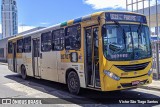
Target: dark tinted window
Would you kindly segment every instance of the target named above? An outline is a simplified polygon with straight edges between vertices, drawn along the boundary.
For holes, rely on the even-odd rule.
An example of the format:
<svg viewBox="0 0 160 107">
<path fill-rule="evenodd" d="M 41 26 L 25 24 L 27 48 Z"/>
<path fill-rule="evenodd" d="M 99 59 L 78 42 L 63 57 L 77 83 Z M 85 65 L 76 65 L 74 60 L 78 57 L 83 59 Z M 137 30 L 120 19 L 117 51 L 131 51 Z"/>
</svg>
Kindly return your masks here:
<svg viewBox="0 0 160 107">
<path fill-rule="evenodd" d="M 28 38 L 24 38 L 24 52 L 26 53 L 31 52 L 31 37 L 26 37 Z"/>
<path fill-rule="evenodd" d="M 8 42 L 8 53 L 12 53 L 12 42 Z"/>
<path fill-rule="evenodd" d="M 23 51 L 23 39 L 19 39 L 21 40 L 17 40 L 17 53 L 22 53 Z"/>
<path fill-rule="evenodd" d="M 0 48 L 0 57 L 3 58 L 4 58 L 4 48 Z"/>
<path fill-rule="evenodd" d="M 60 30 L 56 30 L 52 32 L 52 37 L 53 41 L 52 44 L 53 50 L 63 50 L 64 46 L 64 29 L 58 29 Z"/>
<path fill-rule="evenodd" d="M 40 42 L 39 39 L 35 39 L 37 40 L 33 40 L 33 48 L 34 52 L 33 50 L 34 56 L 35 57 L 39 57 L 40 55 L 40 45 L 39 47 Z"/>
<path fill-rule="evenodd" d="M 51 32 L 46 32 L 48 33 L 43 33 L 41 36 L 41 51 L 44 52 L 51 51 L 52 47 L 51 42 L 52 44 L 51 40 L 52 42 L 52 37 Z"/>
<path fill-rule="evenodd" d="M 80 49 L 81 44 L 80 46 L 81 40 L 81 30 L 80 25 L 76 25 L 66 28 L 66 32 L 65 43 L 65 48 L 68 50 L 76 49 Z"/>
</svg>

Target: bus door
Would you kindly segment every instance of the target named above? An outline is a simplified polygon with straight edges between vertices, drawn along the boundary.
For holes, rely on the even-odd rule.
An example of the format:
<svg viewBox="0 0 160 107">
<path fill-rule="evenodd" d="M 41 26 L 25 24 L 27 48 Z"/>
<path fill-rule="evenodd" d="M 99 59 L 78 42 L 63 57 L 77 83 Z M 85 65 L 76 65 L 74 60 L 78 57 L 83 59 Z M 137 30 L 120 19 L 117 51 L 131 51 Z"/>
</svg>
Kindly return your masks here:
<svg viewBox="0 0 160 107">
<path fill-rule="evenodd" d="M 17 50 L 16 46 L 17 48 L 16 43 L 13 43 L 13 71 L 16 72 L 17 72 L 17 64 L 16 57 Z"/>
<path fill-rule="evenodd" d="M 41 74 L 40 76 L 40 39 L 38 38 L 34 38 L 33 41 L 33 49 L 32 53 L 33 59 L 32 57 L 33 61 L 33 75 L 38 78 L 40 78 Z"/>
<path fill-rule="evenodd" d="M 87 86 L 92 87 L 100 88 L 100 82 L 99 67 L 99 56 L 98 52 L 99 54 L 98 49 L 98 27 L 96 26 L 91 27 L 85 28 L 85 53 L 86 51 L 85 56 L 85 60 L 86 58 L 85 63 L 86 67 L 85 68 L 87 73 L 86 74 Z"/>
</svg>

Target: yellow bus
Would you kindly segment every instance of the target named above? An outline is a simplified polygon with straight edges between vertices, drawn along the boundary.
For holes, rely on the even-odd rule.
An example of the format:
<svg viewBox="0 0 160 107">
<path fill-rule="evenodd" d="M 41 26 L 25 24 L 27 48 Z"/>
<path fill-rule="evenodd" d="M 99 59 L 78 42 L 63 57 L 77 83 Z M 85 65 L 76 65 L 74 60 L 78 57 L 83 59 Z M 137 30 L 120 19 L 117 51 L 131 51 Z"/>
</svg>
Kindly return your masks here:
<svg viewBox="0 0 160 107">
<path fill-rule="evenodd" d="M 29 76 L 34 77 L 40 79 L 44 79 L 61 83 L 67 84 L 69 91 L 74 94 L 78 94 L 81 88 L 87 88 L 95 90 L 104 91 L 110 91 L 128 89 L 135 88 L 139 86 L 148 84 L 152 82 L 152 73 L 151 69 L 152 61 L 152 56 L 150 36 L 149 29 L 145 15 L 129 12 L 107 11 L 102 11 L 86 16 L 72 20 L 40 30 L 32 32 L 27 34 L 14 37 L 8 40 L 8 66 L 11 71 L 21 74 L 23 79 L 25 79 Z"/>
</svg>

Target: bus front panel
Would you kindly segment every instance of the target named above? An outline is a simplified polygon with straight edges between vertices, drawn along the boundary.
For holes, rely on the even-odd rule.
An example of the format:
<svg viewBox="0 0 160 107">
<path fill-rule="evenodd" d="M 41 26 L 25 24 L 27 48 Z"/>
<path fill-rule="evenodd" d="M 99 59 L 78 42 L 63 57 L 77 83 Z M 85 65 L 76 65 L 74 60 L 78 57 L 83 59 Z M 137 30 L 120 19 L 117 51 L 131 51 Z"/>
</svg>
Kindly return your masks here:
<svg viewBox="0 0 160 107">
<path fill-rule="evenodd" d="M 141 15 L 125 13 L 106 13 L 105 15 L 106 17 L 105 22 L 102 26 L 101 34 L 102 40 L 100 44 L 99 56 L 100 58 L 100 71 L 101 87 L 102 91 L 108 91 L 119 90 L 138 87 L 139 86 L 151 83 L 152 81 L 152 71 L 150 70 L 152 65 L 152 53 L 150 37 L 149 28 L 147 24 L 145 16 Z"/>
</svg>

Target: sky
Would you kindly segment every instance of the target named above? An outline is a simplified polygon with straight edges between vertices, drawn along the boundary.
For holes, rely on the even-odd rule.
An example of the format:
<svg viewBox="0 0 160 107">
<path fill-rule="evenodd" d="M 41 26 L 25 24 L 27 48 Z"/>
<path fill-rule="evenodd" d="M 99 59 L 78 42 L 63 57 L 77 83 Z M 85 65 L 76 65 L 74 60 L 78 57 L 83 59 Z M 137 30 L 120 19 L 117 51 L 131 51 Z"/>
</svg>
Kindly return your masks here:
<svg viewBox="0 0 160 107">
<path fill-rule="evenodd" d="M 35 27 L 42 26 L 46 27 L 72 19 L 73 19 L 90 14 L 98 11 L 107 10 L 125 10 L 126 8 L 126 0 L 16 0 L 17 4 L 18 12 L 18 23 L 19 27 L 18 28 L 19 32 L 25 31 Z M 0 0 L 0 4 L 1 4 L 1 0 Z M 1 29 L 0 27 L 0 31 L 1 33 Z M 151 2 L 152 4 L 154 3 L 152 2 Z M 0 17 L 1 19 L 1 15 Z"/>
<path fill-rule="evenodd" d="M 108 10 L 112 8 L 111 6 L 104 6 L 106 7 L 97 6 L 100 8 L 95 8 L 94 2 L 91 4 L 90 0 L 17 0 L 18 10 L 18 14 L 19 22 L 20 26 L 22 24 L 30 26 L 48 26 L 63 22 L 68 20 L 72 19 L 86 15 L 99 11 L 104 10 Z M 106 0 L 102 0 L 103 3 L 99 2 L 101 3 L 98 4 L 103 4 Z M 96 1 L 96 4 L 98 0 L 92 0 L 92 1 Z M 121 1 L 123 0 L 119 0 Z M 125 3 L 124 4 L 125 6 Z"/>
</svg>

